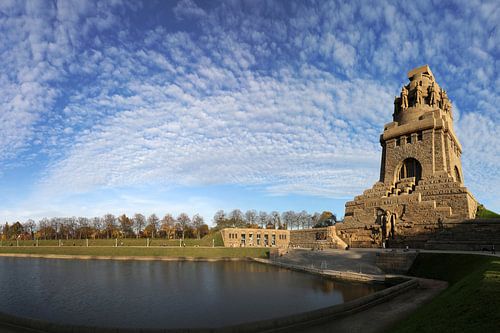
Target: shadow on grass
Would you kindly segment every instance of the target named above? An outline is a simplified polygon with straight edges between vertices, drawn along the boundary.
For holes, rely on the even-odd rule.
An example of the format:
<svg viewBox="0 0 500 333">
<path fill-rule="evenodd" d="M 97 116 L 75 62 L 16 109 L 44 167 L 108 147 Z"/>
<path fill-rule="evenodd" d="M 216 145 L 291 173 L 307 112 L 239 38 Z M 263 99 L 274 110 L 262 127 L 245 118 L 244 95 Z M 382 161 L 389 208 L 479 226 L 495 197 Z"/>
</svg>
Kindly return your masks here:
<svg viewBox="0 0 500 333">
<path fill-rule="evenodd" d="M 498 259 L 491 257 L 475 255 L 447 254 L 427 254 L 420 254 L 410 271 L 410 274 L 420 277 L 444 280 L 449 282 L 450 286 L 429 303 L 421 307 L 408 318 L 397 324 L 390 332 L 482 332 L 498 332 L 500 320 L 500 265 Z"/>
</svg>

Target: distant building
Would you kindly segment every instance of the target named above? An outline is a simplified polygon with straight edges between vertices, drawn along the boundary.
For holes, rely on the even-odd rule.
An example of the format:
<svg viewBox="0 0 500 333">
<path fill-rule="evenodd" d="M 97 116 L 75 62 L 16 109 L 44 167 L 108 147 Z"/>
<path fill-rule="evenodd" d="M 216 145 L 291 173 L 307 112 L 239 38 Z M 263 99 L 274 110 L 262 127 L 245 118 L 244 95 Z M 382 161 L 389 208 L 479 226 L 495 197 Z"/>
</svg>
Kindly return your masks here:
<svg viewBox="0 0 500 333">
<path fill-rule="evenodd" d="M 224 228 L 221 232 L 225 247 L 280 247 L 284 248 L 288 247 L 290 236 L 290 230 L 269 229 L 247 228 Z"/>
<path fill-rule="evenodd" d="M 328 227 L 299 230 L 264 229 L 254 228 L 226 228 L 221 231 L 222 236 L 225 247 L 270 247 L 285 248 L 292 247 L 315 248 L 340 248 L 344 249 L 347 245 L 336 235 L 335 226 Z"/>
</svg>

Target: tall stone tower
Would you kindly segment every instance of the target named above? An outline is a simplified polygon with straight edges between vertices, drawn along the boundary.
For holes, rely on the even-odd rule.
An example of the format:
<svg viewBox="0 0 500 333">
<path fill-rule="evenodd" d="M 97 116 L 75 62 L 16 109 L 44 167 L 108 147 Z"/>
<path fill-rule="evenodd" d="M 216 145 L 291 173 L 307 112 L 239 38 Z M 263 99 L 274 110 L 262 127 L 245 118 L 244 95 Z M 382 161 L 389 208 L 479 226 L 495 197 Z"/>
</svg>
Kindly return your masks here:
<svg viewBox="0 0 500 333">
<path fill-rule="evenodd" d="M 339 235 L 353 246 L 379 246 L 383 243 L 412 242 L 425 242 L 426 238 L 433 230 L 441 228 L 447 223 L 455 223 L 475 217 L 477 203 L 468 190 L 464 187 L 461 160 L 462 149 L 453 129 L 453 118 L 452 105 L 445 92 L 437 83 L 429 67 L 425 65 L 408 72 L 409 83 L 402 87 L 400 96 L 395 98 L 393 121 L 385 125 L 380 140 L 382 148 L 380 179 L 371 189 L 365 190 L 363 194 L 346 203 L 344 224 L 338 224 Z"/>
</svg>

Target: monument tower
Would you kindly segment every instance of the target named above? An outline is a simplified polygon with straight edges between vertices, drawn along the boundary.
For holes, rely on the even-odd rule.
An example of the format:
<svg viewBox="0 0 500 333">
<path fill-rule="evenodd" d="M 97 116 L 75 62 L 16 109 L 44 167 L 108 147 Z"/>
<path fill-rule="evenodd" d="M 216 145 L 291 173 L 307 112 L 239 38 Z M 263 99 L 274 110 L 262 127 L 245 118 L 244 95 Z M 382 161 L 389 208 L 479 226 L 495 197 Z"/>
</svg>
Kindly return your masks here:
<svg viewBox="0 0 500 333">
<path fill-rule="evenodd" d="M 426 235 L 448 223 L 455 223 L 475 217 L 477 203 L 469 191 L 464 187 L 461 160 L 462 148 L 454 131 L 452 105 L 445 91 L 437 83 L 429 67 L 425 65 L 408 72 L 409 83 L 403 87 L 399 96 L 395 98 L 394 105 L 393 121 L 385 125 L 380 140 L 382 148 L 380 179 L 371 189 L 365 190 L 363 194 L 346 203 L 344 224 L 338 224 L 339 235 L 352 246 L 379 246 L 383 243 L 412 242 L 416 243 L 425 241 Z"/>
</svg>

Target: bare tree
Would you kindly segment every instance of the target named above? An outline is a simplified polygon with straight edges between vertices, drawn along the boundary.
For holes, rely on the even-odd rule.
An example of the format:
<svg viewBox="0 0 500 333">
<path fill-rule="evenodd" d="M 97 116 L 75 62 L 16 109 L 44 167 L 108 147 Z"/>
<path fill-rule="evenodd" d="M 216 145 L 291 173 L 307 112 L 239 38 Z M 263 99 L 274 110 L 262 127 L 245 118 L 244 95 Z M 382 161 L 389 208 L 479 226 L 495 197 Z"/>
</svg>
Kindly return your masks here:
<svg viewBox="0 0 500 333">
<path fill-rule="evenodd" d="M 295 213 L 292 211 L 286 211 L 282 213 L 282 220 L 285 225 L 289 228 L 293 230 L 294 226 L 296 226 L 295 223 Z"/>
<path fill-rule="evenodd" d="M 33 238 L 33 237 L 36 225 L 34 220 L 30 219 L 28 219 L 23 225 L 25 232 L 29 233 L 31 238 L 32 240 Z"/>
<path fill-rule="evenodd" d="M 320 222 L 321 214 L 317 212 L 316 212 L 312 215 L 311 220 L 312 227 L 313 226 L 317 225 Z"/>
<path fill-rule="evenodd" d="M 220 210 L 216 212 L 213 218 L 213 222 L 216 226 L 217 229 L 223 229 L 221 228 L 231 227 L 230 222 L 224 210 Z"/>
<path fill-rule="evenodd" d="M 170 240 L 172 234 L 175 238 L 175 220 L 172 216 L 171 214 L 166 214 L 161 221 L 161 225 L 160 228 L 163 233 L 165 233 L 166 238 Z"/>
<path fill-rule="evenodd" d="M 303 229 L 308 228 L 311 223 L 311 216 L 304 210 L 297 214 L 297 224 Z"/>
<path fill-rule="evenodd" d="M 272 211 L 270 215 L 270 220 L 271 220 L 273 225 L 279 229 L 282 229 L 283 227 L 280 216 L 279 212 L 276 211 Z"/>
<path fill-rule="evenodd" d="M 100 238 L 102 234 L 104 226 L 104 223 L 102 218 L 100 217 L 93 217 L 91 221 L 92 228 L 94 229 L 93 235 L 92 235 L 95 240 L 96 236 L 98 238 Z"/>
<path fill-rule="evenodd" d="M 182 234 L 182 238 L 184 241 L 184 237 L 186 229 L 188 228 L 191 222 L 191 220 L 187 214 L 186 213 L 182 213 L 177 217 L 177 221 L 180 227 L 181 227 Z"/>
<path fill-rule="evenodd" d="M 55 234 L 55 238 L 56 240 L 59 239 L 60 226 L 61 224 L 60 220 L 57 218 L 51 218 L 49 224 L 50 222 L 50 227 L 54 230 Z"/>
<path fill-rule="evenodd" d="M 136 232 L 137 238 L 139 238 L 143 228 L 145 225 L 145 220 L 146 222 L 145 216 L 139 213 L 136 213 L 133 218 L 133 222 L 135 229 L 136 227 Z"/>
<path fill-rule="evenodd" d="M 91 233 L 90 222 L 90 220 L 88 218 L 84 217 L 79 217 L 77 220 L 77 225 L 78 223 L 77 230 L 77 234 L 79 239 L 86 238 L 88 238 Z"/>
<path fill-rule="evenodd" d="M 258 218 L 257 211 L 255 210 L 247 210 L 245 213 L 245 219 L 248 225 L 253 225 L 257 224 L 257 216 Z"/>
<path fill-rule="evenodd" d="M 201 228 L 204 224 L 204 220 L 203 217 L 198 214 L 195 214 L 192 219 L 192 223 L 194 228 L 198 239 L 200 239 L 201 229 Z"/>
<path fill-rule="evenodd" d="M 259 224 L 261 228 L 265 228 L 268 222 L 268 216 L 267 212 L 263 211 L 260 211 L 259 213 L 258 220 L 258 224 Z"/>
<path fill-rule="evenodd" d="M 107 214 L 103 216 L 103 220 L 107 238 L 111 238 L 116 235 L 117 229 L 116 221 L 116 217 L 112 214 Z"/>
<path fill-rule="evenodd" d="M 245 223 L 242 211 L 238 209 L 235 209 L 229 213 L 229 218 L 230 222 L 233 227 L 244 227 L 245 225 Z"/>
<path fill-rule="evenodd" d="M 148 229 L 150 229 L 152 233 L 152 238 L 154 238 L 159 226 L 159 219 L 156 214 L 154 214 L 154 213 L 150 215 L 147 220 L 148 224 Z"/>
</svg>

